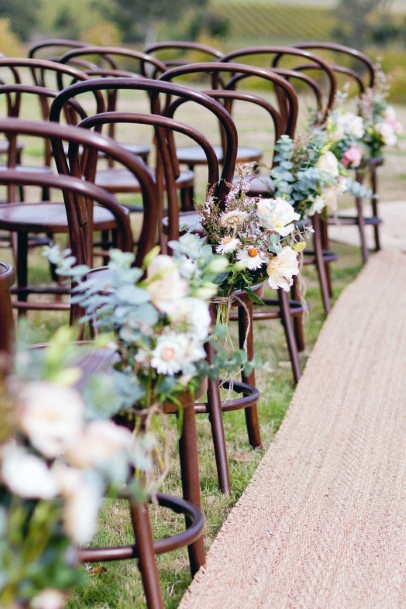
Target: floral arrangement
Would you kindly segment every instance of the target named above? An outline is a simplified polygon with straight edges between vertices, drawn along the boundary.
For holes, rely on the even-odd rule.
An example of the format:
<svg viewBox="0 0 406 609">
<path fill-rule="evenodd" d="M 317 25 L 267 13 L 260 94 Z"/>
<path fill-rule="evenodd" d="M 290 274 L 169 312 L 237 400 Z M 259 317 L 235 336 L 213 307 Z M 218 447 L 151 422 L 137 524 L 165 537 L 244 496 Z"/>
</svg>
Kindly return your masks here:
<svg viewBox="0 0 406 609">
<path fill-rule="evenodd" d="M 295 221 L 300 218 L 291 204 L 283 198 L 265 199 L 247 196 L 250 185 L 248 176 L 250 169 L 248 165 L 238 167 L 239 181 L 230 187 L 223 210 L 210 192 L 203 206 L 198 208 L 201 223 L 207 234 L 208 241 L 217 253 L 227 256 L 230 266 L 219 278 L 221 296 L 229 296 L 236 290 L 245 290 L 254 301 L 258 300 L 252 290 L 254 286 L 266 280 L 271 288 L 276 289 L 280 288 L 287 291 L 293 282 L 293 277 L 299 273 L 298 252 L 303 248 L 304 244 L 299 233 L 295 228 Z"/>
<path fill-rule="evenodd" d="M 177 398 L 187 391 L 194 393 L 208 375 L 216 376 L 222 370 L 240 366 L 246 355 L 239 349 L 227 359 L 222 353 L 210 367 L 207 362 L 204 346 L 207 341 L 212 340 L 221 352 L 218 336 L 223 330 L 219 328 L 211 328 L 209 301 L 218 291 L 217 276 L 228 272 L 229 263 L 226 257 L 214 253 L 204 238 L 188 232 L 177 241 L 169 244 L 173 252 L 172 256 L 159 254 L 159 247 L 152 250 L 145 259 L 142 269 L 133 267 L 134 254 L 112 250 L 109 264 L 109 286 L 101 285 L 98 274 L 89 274 L 86 267 L 74 267 L 75 260 L 68 254 L 62 256 L 58 248 L 48 250 L 49 259 L 57 264 L 60 275 L 73 277 L 77 284 L 73 299 L 85 312 L 83 321 L 94 320 L 100 330 L 114 333 L 117 358 L 115 365 L 116 373 L 127 389 L 121 392 L 122 400 L 121 409 L 127 412 L 154 408 L 159 409 L 163 403 L 168 401 L 180 405 Z"/>
<path fill-rule="evenodd" d="M 397 144 L 398 137 L 403 131 L 402 125 L 396 118 L 396 113 L 393 107 L 387 101 L 390 86 L 387 77 L 378 64 L 375 70 L 375 83 L 372 88 L 368 88 L 364 94 L 360 96 L 359 105 L 359 111 L 364 123 L 364 127 L 365 133 L 362 141 L 364 150 L 364 155 L 365 161 L 376 157 L 381 154 L 381 150 L 386 146 L 391 147 Z"/>
<path fill-rule="evenodd" d="M 363 197 L 370 197 L 372 192 L 348 176 L 348 168 L 357 167 L 361 160 L 355 133 L 361 133 L 362 120 L 351 113 L 334 113 L 325 128 L 308 132 L 305 136 L 297 138 L 293 141 L 288 135 L 281 136 L 276 145 L 275 165 L 270 172 L 276 196 L 286 198 L 301 218 L 328 211 L 333 213 L 337 211 L 339 197 L 346 192 Z"/>
<path fill-rule="evenodd" d="M 96 380 L 99 392 L 91 392 L 90 384 L 80 393 L 76 387 L 80 373 L 74 362 L 75 351 L 71 344 L 72 334 L 69 329 L 61 328 L 46 349 L 26 351 L 17 355 L 17 371 L 8 380 L 0 395 L 2 435 L 0 449 L 0 606 L 6 609 L 22 606 L 38 609 L 63 607 L 68 593 L 82 579 L 83 574 L 77 567 L 76 546 L 88 543 L 96 530 L 98 514 L 104 495 L 114 492 L 128 482 L 131 468 L 144 473 L 152 468 L 150 453 L 153 444 L 151 436 L 136 437 L 128 430 L 107 419 L 102 405 L 107 401 L 116 402 L 114 383 L 104 376 Z M 144 491 L 133 477 L 127 488 L 141 499 Z"/>
</svg>

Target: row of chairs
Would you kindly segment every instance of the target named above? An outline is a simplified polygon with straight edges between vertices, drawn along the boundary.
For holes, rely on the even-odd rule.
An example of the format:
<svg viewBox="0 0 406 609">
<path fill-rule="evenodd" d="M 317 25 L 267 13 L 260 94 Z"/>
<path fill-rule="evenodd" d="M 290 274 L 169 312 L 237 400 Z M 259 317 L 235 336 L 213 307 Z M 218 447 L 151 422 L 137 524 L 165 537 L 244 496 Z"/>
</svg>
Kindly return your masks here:
<svg viewBox="0 0 406 609">
<path fill-rule="evenodd" d="M 129 72 L 113 61 L 114 49 L 63 42 L 74 49 L 63 55 L 46 59 L 0 59 L 0 66 L 11 71 L 15 82 L 0 84 L 11 118 L 0 120 L 0 131 L 6 138 L 7 165 L 1 169 L 0 182 L 8 187 L 8 202 L 0 206 L 0 228 L 11 233 L 17 265 L 16 307 L 23 311 L 33 308 L 68 308 L 61 300 L 48 304 L 31 302 L 28 295 L 39 291 L 28 286 L 28 247 L 40 235 L 68 234 L 72 250 L 79 263 L 92 263 L 95 251 L 94 232 L 101 231 L 104 256 L 111 243 L 129 252 L 134 246 L 129 212 L 137 208 L 132 203 L 126 211 L 117 201 L 116 194 L 125 192 L 140 193 L 143 211 L 137 249 L 137 265 L 158 238 L 164 250 L 168 239 L 177 239 L 180 225 L 192 215 L 193 168 L 205 161 L 207 174 L 205 180 L 222 202 L 226 195 L 238 160 L 250 158 L 239 143 L 236 126 L 230 115 L 235 100 L 256 103 L 267 110 L 275 126 L 274 133 L 294 135 L 298 110 L 298 96 L 289 80 L 298 77 L 286 69 L 275 71 L 232 62 L 225 67 L 222 56 L 203 64 L 158 65 L 142 54 L 140 74 Z M 258 394 L 253 373 L 233 387 L 242 397 L 221 402 L 218 383 L 209 380 L 207 401 L 189 407 L 182 438 L 188 456 L 181 455 L 185 499 L 191 501 L 197 511 L 188 515 L 194 538 L 188 540 L 192 574 L 205 562 L 199 518 L 200 494 L 194 424 L 195 413 L 208 413 L 211 422 L 220 487 L 226 493 L 230 487 L 222 414 L 226 410 L 245 409 L 250 445 L 255 448 L 261 445 L 257 411 Z M 278 308 L 267 315 L 282 317 L 296 381 L 300 376 L 298 349 L 304 344 L 301 323 L 302 305 L 294 296 L 290 301 L 281 289 L 277 293 Z M 123 146 L 116 142 L 116 126 L 125 124 L 147 125 L 153 130 L 156 165 L 154 171 L 145 163 L 150 150 L 139 153 L 135 145 Z M 175 118 L 175 114 L 186 102 L 206 111 L 219 122 L 222 146 L 216 149 L 200 130 Z M 327 100 L 323 107 L 323 88 L 307 75 L 301 81 L 311 87 L 318 104 L 320 122 L 327 115 L 336 86 L 334 71 L 324 59 L 313 62 L 330 79 Z M 43 141 L 47 157 L 43 167 L 29 170 L 21 164 L 23 152 L 21 136 L 35 137 Z M 162 607 L 156 576 L 148 582 L 148 573 L 156 574 L 150 542 L 146 563 L 139 557 L 149 608 Z M 316 218 L 315 257 L 326 295 L 329 291 L 325 228 L 321 230 L 320 219 Z M 278 101 L 273 105 L 251 92 L 240 91 L 237 86 L 248 77 L 260 78 L 276 87 Z M 263 308 L 253 313 L 251 300 L 247 299 L 246 306 L 238 306 L 240 335 L 244 336 L 249 327 L 248 352 L 253 355 L 252 319 L 267 316 Z M 131 104 L 139 92 L 148 99 L 149 112 L 118 112 L 118 97 L 125 91 L 131 91 Z M 43 122 L 33 122 L 20 118 L 22 96 L 35 96 L 41 105 Z M 174 83 L 175 78 L 204 73 L 211 77 L 211 89 L 202 91 Z M 41 187 L 43 201 L 32 203 L 18 201 L 23 190 L 31 186 Z M 198 148 L 180 150 L 175 145 L 175 133 L 187 135 Z M 27 67 L 33 76 L 34 84 L 22 84 L 19 71 Z M 87 55 L 93 58 L 99 52 L 104 58 L 101 66 L 82 58 Z M 314 56 L 307 51 L 292 51 L 292 56 L 310 60 Z M 273 51 L 276 64 L 287 50 L 276 46 Z M 117 55 L 133 59 L 135 51 L 115 49 Z M 62 190 L 63 204 L 52 201 L 51 193 Z M 132 545 L 119 555 L 123 558 L 136 557 Z M 67 289 L 58 285 L 50 287 L 50 293 L 62 295 Z M 181 163 L 188 165 L 189 177 L 182 178 Z M 71 322 L 77 320 L 79 312 L 70 307 Z M 30 57 L 47 46 L 43 43 L 30 51 Z M 113 556 L 102 551 L 95 555 L 101 559 Z M 88 112 L 89 100 L 85 95 L 90 95 L 94 113 Z M 100 134 L 106 124 L 110 139 Z M 91 550 L 84 552 L 84 560 L 91 560 Z M 302 66 L 297 73 L 303 76 L 308 67 Z M 50 74 L 57 84 L 49 87 Z M 11 271 L 6 267 L 7 286 Z M 146 523 L 140 534 L 149 529 Z M 63 118 L 69 126 L 60 124 Z"/>
</svg>

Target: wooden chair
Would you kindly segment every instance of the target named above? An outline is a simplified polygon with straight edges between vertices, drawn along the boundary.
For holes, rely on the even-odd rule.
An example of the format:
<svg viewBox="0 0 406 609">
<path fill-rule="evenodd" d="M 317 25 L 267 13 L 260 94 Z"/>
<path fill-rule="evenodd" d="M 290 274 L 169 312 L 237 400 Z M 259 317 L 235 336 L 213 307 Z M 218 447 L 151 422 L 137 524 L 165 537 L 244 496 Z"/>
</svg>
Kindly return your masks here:
<svg viewBox="0 0 406 609">
<path fill-rule="evenodd" d="M 0 228 L 17 233 L 18 248 L 17 299 L 13 304 L 17 309 L 24 311 L 31 309 L 66 309 L 70 307 L 62 302 L 28 302 L 29 293 L 62 294 L 67 292 L 62 286 L 35 288 L 28 285 L 27 278 L 28 235 L 32 233 L 37 234 L 69 234 L 71 246 L 79 263 L 92 263 L 92 240 L 94 228 L 115 231 L 120 226 L 125 237 L 125 241 L 121 245 L 132 250 L 133 242 L 130 224 L 125 209 L 118 205 L 114 197 L 110 194 L 110 199 L 105 200 L 104 206 L 85 205 L 83 198 L 80 202 L 80 223 L 73 214 L 73 207 L 67 208 L 66 204 L 50 202 L 32 203 L 13 203 L 0 205 Z M 40 123 L 16 119 L 0 120 L 0 131 L 15 140 L 21 134 L 39 137 L 52 143 L 54 156 L 59 172 L 92 181 L 97 161 L 93 151 L 101 151 L 113 158 L 131 172 L 140 185 L 146 211 L 143 218 L 137 262 L 139 263 L 155 242 L 158 211 L 155 185 L 149 171 L 138 157 L 124 150 L 112 140 L 77 128 L 71 128 L 49 123 Z M 58 189 L 61 178 L 51 173 L 29 172 L 37 174 L 37 183 L 31 179 L 30 184 L 36 184 L 41 187 Z M 15 168 L 15 179 L 5 181 L 6 170 L 0 171 L 0 183 L 10 186 L 24 185 L 24 181 L 16 178 L 26 173 Z M 82 163 L 77 148 L 78 144 L 90 150 L 86 163 Z M 58 142 L 63 140 L 70 143 L 68 159 L 58 147 Z M 99 188 L 100 193 L 108 194 Z"/>
<path fill-rule="evenodd" d="M 360 95 L 369 87 L 373 87 L 375 80 L 375 66 L 372 60 L 365 54 L 355 49 L 336 43 L 315 42 L 297 43 L 293 46 L 300 49 L 315 51 L 327 56 L 332 63 L 332 68 L 337 75 L 344 75 L 346 80 L 355 83 L 356 89 Z M 364 263 L 368 260 L 369 254 L 366 237 L 365 227 L 371 224 L 373 228 L 375 251 L 380 251 L 380 240 L 379 227 L 382 221 L 379 216 L 378 207 L 379 200 L 377 171 L 379 167 L 383 165 L 384 161 L 383 157 L 376 157 L 368 163 L 369 180 L 372 192 L 371 205 L 373 215 L 365 216 L 362 198 L 355 197 L 356 209 L 356 214 L 352 216 L 344 214 L 329 218 L 329 224 L 340 225 L 357 225 L 359 230 L 362 259 Z M 355 169 L 355 178 L 360 184 L 364 181 L 362 169 Z M 309 69 L 306 64 L 300 69 Z"/>
<path fill-rule="evenodd" d="M 295 83 L 302 83 L 315 95 L 317 112 L 315 118 L 315 126 L 324 124 L 333 106 L 337 87 L 335 72 L 329 62 L 306 49 L 293 47 L 268 46 L 256 46 L 238 49 L 225 55 L 221 61 L 228 62 L 247 62 L 251 64 L 254 60 L 258 65 L 266 63 L 281 76 Z M 305 265 L 314 265 L 317 271 L 322 299 L 325 312 L 329 313 L 331 306 L 332 286 L 330 270 L 330 264 L 338 259 L 337 253 L 330 251 L 327 230 L 327 224 L 321 217 L 314 217 L 312 221 L 314 233 L 312 250 L 306 249 L 303 258 Z M 295 59 L 301 59 L 307 62 L 306 67 L 322 74 L 327 87 L 323 87 L 313 78 L 303 80 L 304 72 L 303 67 L 283 68 L 284 63 L 288 62 L 288 67 Z M 265 183 L 254 180 L 251 195 L 271 196 L 272 189 Z M 300 350 L 304 347 L 303 335 L 296 325 L 296 334 Z M 301 97 L 298 93 L 299 107 Z M 282 103 L 281 109 L 287 108 Z M 296 292 L 293 297 L 299 297 Z M 327 93 L 322 95 L 325 88 Z"/>
<path fill-rule="evenodd" d="M 204 94 L 179 85 L 147 79 L 102 79 L 74 85 L 61 92 L 54 102 L 51 111 L 51 119 L 57 121 L 67 102 L 94 87 L 99 91 L 111 87 L 121 90 L 148 91 L 151 96 L 153 114 L 141 116 L 130 113 L 104 113 L 98 116 L 90 117 L 81 122 L 82 127 L 97 128 L 104 123 L 134 122 L 143 121 L 156 126 L 155 136 L 159 162 L 156 174 L 159 188 L 163 191 L 162 182 L 168 195 L 168 239 L 177 239 L 179 232 L 179 206 L 175 181 L 179 169 L 174 152 L 173 132 L 180 132 L 188 135 L 202 147 L 208 163 L 208 187 L 213 187 L 219 198 L 223 200 L 228 191 L 230 181 L 234 174 L 237 136 L 234 124 L 225 108 L 217 101 Z M 221 490 L 229 493 L 230 486 L 227 457 L 222 417 L 222 411 L 244 409 L 246 414 L 248 436 L 252 447 L 257 447 L 261 445 L 257 411 L 257 404 L 259 393 L 252 382 L 254 376 L 234 384 L 234 388 L 242 397 L 221 403 L 218 381 L 208 380 L 208 402 L 196 406 L 196 411 L 209 414 L 213 438 L 215 455 Z M 196 130 L 187 125 L 161 115 L 162 109 L 167 106 L 167 97 L 173 101 L 177 99 L 184 100 L 206 108 L 222 123 L 228 144 L 226 151 L 225 161 L 220 180 L 217 158 L 207 139 Z M 252 326 L 246 317 L 241 313 L 242 332 Z M 207 350 L 210 361 L 213 357 L 212 346 L 208 345 Z M 243 309 L 247 311 L 248 304 Z"/>
<path fill-rule="evenodd" d="M 235 100 L 262 107 L 269 115 L 270 139 L 273 138 L 272 144 L 283 132 L 293 137 L 296 124 L 298 107 L 296 94 L 291 84 L 284 78 L 278 74 L 268 69 L 233 63 L 225 65 L 219 61 L 211 63 L 191 64 L 170 69 L 160 77 L 160 80 L 172 81 L 185 74 L 192 74 L 207 73 L 211 75 L 213 84 L 223 83 L 229 80 L 229 84 L 222 88 L 213 89 L 205 92 L 216 99 L 221 99 L 228 109 Z M 298 347 L 302 349 L 304 345 L 303 328 L 303 307 L 298 294 L 297 285 L 293 297 L 290 303 L 285 292 L 279 289 L 277 299 L 265 298 L 264 302 L 269 305 L 258 310 L 255 306 L 252 318 L 269 319 L 280 318 L 284 327 L 294 378 L 297 382 L 301 376 Z M 280 99 L 285 109 L 285 119 L 282 118 L 281 112 L 270 103 L 251 91 L 241 91 L 236 88 L 246 78 L 259 78 L 267 87 L 278 86 L 285 97 L 280 94 Z M 197 224 L 197 213 L 191 214 L 181 214 L 181 222 L 187 222 L 192 225 Z M 165 112 L 172 116 L 182 102 L 178 101 L 173 103 Z M 227 73 L 233 76 L 229 79 L 224 78 Z M 231 319 L 237 319 L 237 315 L 232 314 Z M 223 143 L 223 150 L 227 150 Z"/>
</svg>

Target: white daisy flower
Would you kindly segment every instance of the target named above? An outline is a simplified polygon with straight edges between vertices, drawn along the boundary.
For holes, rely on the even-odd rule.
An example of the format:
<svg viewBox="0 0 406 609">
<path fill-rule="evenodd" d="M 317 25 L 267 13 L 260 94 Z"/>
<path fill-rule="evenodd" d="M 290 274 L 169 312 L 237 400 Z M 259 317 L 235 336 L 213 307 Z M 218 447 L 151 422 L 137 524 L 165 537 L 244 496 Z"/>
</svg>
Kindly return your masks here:
<svg viewBox="0 0 406 609">
<path fill-rule="evenodd" d="M 236 209 L 222 214 L 220 218 L 220 223 L 223 227 L 228 228 L 232 230 L 235 230 L 241 227 L 246 220 L 248 216 L 248 212 Z"/>
<path fill-rule="evenodd" d="M 232 252 L 236 250 L 240 244 L 240 240 L 237 238 L 229 236 L 227 236 L 222 238 L 221 242 L 216 248 L 216 252 L 220 254 L 227 254 Z"/>
<path fill-rule="evenodd" d="M 277 199 L 259 200 L 257 208 L 257 213 L 261 225 L 266 229 L 279 234 L 282 236 L 286 236 L 294 230 L 294 221 L 299 220 L 300 216 L 294 210 L 293 206 L 282 198 L 275 198 Z"/>
<path fill-rule="evenodd" d="M 259 268 L 269 260 L 263 256 L 259 250 L 259 249 L 253 246 L 249 246 L 237 252 L 237 259 L 243 262 L 246 268 L 250 270 L 255 270 Z"/>
<path fill-rule="evenodd" d="M 185 355 L 187 348 L 187 339 L 185 335 L 182 335 L 169 332 L 160 336 L 157 341 L 157 344 L 152 354 L 151 366 L 156 369 L 159 374 L 169 375 L 173 375 L 181 371 L 185 360 Z"/>
<path fill-rule="evenodd" d="M 297 253 L 290 246 L 285 246 L 278 254 L 269 261 L 267 266 L 268 282 L 271 288 L 276 289 L 281 288 L 286 291 L 293 285 L 293 276 L 298 274 L 299 270 Z"/>
</svg>

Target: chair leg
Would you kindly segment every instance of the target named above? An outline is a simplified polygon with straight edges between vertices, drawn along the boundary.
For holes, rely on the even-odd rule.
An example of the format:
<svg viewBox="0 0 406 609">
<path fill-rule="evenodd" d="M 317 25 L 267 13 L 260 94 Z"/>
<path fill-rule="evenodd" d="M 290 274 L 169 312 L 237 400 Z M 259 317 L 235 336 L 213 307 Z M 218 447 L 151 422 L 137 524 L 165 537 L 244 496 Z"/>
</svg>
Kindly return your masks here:
<svg viewBox="0 0 406 609">
<path fill-rule="evenodd" d="M 250 362 L 254 355 L 253 328 L 253 308 L 252 301 L 247 298 L 246 307 L 238 306 L 238 315 L 239 343 L 240 349 L 244 348 L 245 338 L 247 338 L 247 357 Z M 261 441 L 257 403 L 252 406 L 244 409 L 249 442 L 253 449 L 260 448 L 262 444 Z M 242 381 L 247 383 L 255 387 L 255 371 L 254 370 L 248 375 L 242 374 Z"/>
<path fill-rule="evenodd" d="M 17 285 L 19 289 L 27 287 L 28 277 L 28 234 L 24 232 L 17 232 L 17 250 L 16 254 L 17 258 Z M 18 300 L 26 302 L 28 298 L 27 291 L 18 291 Z M 23 309 L 19 309 L 18 316 L 22 317 L 26 315 L 26 311 Z"/>
<path fill-rule="evenodd" d="M 293 324 L 296 342 L 298 351 L 300 352 L 304 351 L 305 347 L 304 328 L 303 317 L 303 313 L 293 316 Z M 291 293 L 292 299 L 296 301 L 300 301 L 300 290 L 299 277 L 295 275 L 293 279 L 293 284 L 291 289 Z"/>
<path fill-rule="evenodd" d="M 225 494 L 229 494 L 230 490 L 230 484 L 228 464 L 227 454 L 222 414 L 220 391 L 218 379 L 209 379 L 207 395 L 208 396 L 209 420 L 211 425 L 215 456 L 220 489 Z M 213 362 L 213 348 L 211 344 L 207 344 L 206 349 L 209 363 Z"/>
<path fill-rule="evenodd" d="M 300 380 L 301 374 L 298 352 L 294 333 L 291 313 L 287 293 L 281 289 L 277 290 L 281 314 L 281 318 L 285 333 L 289 352 L 294 379 L 296 383 Z"/>
<path fill-rule="evenodd" d="M 373 216 L 378 217 L 378 205 L 379 197 L 378 193 L 377 176 L 377 169 L 373 165 L 370 169 L 370 179 L 372 194 L 372 210 Z M 380 225 L 378 224 L 373 225 L 375 247 L 375 251 L 379 251 L 381 249 L 380 236 Z"/>
<path fill-rule="evenodd" d="M 180 190 L 181 207 L 181 211 L 192 211 L 194 210 L 194 206 L 193 202 L 194 198 L 194 191 L 193 187 L 188 187 Z"/>
<path fill-rule="evenodd" d="M 130 507 L 131 519 L 136 543 L 139 551 L 138 565 L 142 580 L 148 609 L 164 609 L 157 566 L 154 552 L 151 525 L 147 505 L 143 504 L 137 504 L 131 500 Z"/>
<path fill-rule="evenodd" d="M 330 245 L 328 233 L 328 221 L 326 220 L 320 219 L 322 248 L 325 252 L 330 250 Z M 328 292 L 331 299 L 333 296 L 333 290 L 331 276 L 331 267 L 329 262 L 325 262 L 325 271 L 327 282 L 328 288 Z"/>
<path fill-rule="evenodd" d="M 364 264 L 368 261 L 369 257 L 369 253 L 366 239 L 365 226 L 364 214 L 363 209 L 363 201 L 361 197 L 356 197 L 357 218 L 360 237 L 361 246 L 361 250 L 362 260 Z M 362 185 L 363 177 L 361 172 L 357 170 L 356 177 L 356 181 Z"/>
<path fill-rule="evenodd" d="M 198 458 L 198 452 L 195 411 L 193 405 L 183 409 L 183 416 L 182 433 L 179 442 L 180 463 L 183 494 L 183 498 L 201 509 L 201 501 L 200 480 Z M 202 535 L 200 538 L 188 547 L 189 560 L 192 576 L 192 578 L 205 562 L 204 540 Z M 186 525 L 188 526 L 188 522 L 186 519 Z"/>
<path fill-rule="evenodd" d="M 326 267 L 324 261 L 321 234 L 321 230 L 320 217 L 316 214 L 313 218 L 314 235 L 313 235 L 315 259 L 316 259 L 316 264 L 319 280 L 323 303 L 326 314 L 330 313 L 331 306 L 328 285 L 326 274 Z"/>
</svg>

